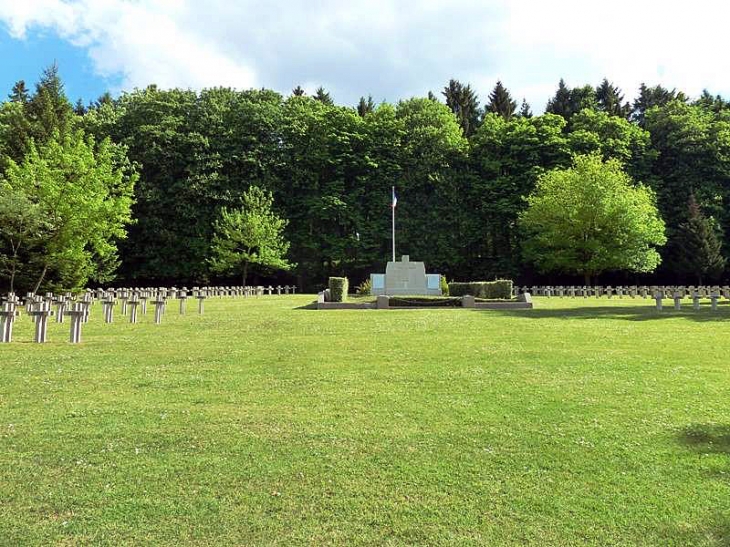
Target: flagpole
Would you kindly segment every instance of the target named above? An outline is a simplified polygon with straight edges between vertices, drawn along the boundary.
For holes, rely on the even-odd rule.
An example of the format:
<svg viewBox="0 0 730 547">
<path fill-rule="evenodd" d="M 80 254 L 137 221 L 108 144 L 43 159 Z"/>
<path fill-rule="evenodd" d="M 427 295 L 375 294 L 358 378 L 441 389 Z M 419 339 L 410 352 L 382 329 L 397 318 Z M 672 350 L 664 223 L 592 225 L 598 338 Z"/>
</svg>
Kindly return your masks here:
<svg viewBox="0 0 730 547">
<path fill-rule="evenodd" d="M 395 205 L 394 200 L 395 194 L 394 185 L 392 188 L 392 201 L 391 205 L 392 213 L 392 261 L 394 262 L 396 261 L 395 248 Z"/>
</svg>

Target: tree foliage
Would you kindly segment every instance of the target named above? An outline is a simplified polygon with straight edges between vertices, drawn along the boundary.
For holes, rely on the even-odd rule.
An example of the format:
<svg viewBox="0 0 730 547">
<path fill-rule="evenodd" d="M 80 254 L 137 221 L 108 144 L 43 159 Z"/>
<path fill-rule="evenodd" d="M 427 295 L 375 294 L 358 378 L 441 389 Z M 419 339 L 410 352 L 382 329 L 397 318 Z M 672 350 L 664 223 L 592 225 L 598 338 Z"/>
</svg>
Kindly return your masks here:
<svg viewBox="0 0 730 547">
<path fill-rule="evenodd" d="M 662 261 L 656 247 L 665 244 L 664 224 L 659 216 L 651 190 L 641 185 L 634 185 L 617 160 L 604 162 L 599 155 L 575 156 L 572 167 L 565 169 L 557 169 L 544 174 L 539 179 L 535 190 L 528 199 L 528 208 L 520 215 L 520 223 L 528 237 L 525 249 L 527 257 L 536 262 L 542 270 L 583 275 L 588 285 L 592 278 L 606 271 L 621 270 L 636 272 L 652 272 Z"/>
<path fill-rule="evenodd" d="M 699 284 L 708 279 L 716 280 L 723 271 L 726 265 L 726 260 L 722 253 L 722 243 L 712 220 L 703 214 L 695 198 L 692 194 L 689 199 L 687 220 L 679 225 L 674 243 L 674 250 L 676 254 L 675 267 L 679 274 L 696 279 Z"/>
<path fill-rule="evenodd" d="M 241 197 L 242 205 L 235 209 L 221 208 L 219 219 L 214 223 L 214 235 L 212 241 L 212 256 L 209 260 L 211 266 L 214 271 L 225 274 L 236 272 L 241 275 L 242 285 L 246 285 L 249 266 L 254 266 L 259 268 L 288 270 L 292 266 L 285 258 L 290 245 L 283 236 L 287 222 L 272 211 L 273 199 L 272 195 L 256 186 L 251 186 Z"/>
<path fill-rule="evenodd" d="M 513 99 L 510 93 L 500 80 L 498 81 L 489 96 L 489 101 L 485 109 L 486 112 L 497 114 L 505 119 L 509 120 L 515 113 L 518 104 Z"/>
</svg>

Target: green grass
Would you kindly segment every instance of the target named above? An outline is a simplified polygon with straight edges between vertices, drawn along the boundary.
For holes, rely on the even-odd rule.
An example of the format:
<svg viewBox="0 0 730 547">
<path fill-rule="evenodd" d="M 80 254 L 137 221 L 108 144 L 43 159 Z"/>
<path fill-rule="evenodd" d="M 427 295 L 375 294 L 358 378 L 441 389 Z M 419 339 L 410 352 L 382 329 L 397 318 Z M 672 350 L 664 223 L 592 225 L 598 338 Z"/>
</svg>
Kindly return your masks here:
<svg viewBox="0 0 730 547">
<path fill-rule="evenodd" d="M 68 325 L 51 325 L 48 345 L 31 344 L 32 326 L 25 316 L 16 326 L 16 343 L 0 346 L 0 545 L 322 545 L 730 545 L 730 308 L 724 304 L 719 311 L 653 311 L 653 300 L 537 299 L 535 310 L 491 311 L 458 309 L 318 311 L 296 309 L 314 298 L 298 296 L 206 301 L 206 315 L 179 316 L 172 305 L 160 326 L 152 324 L 152 310 L 139 325 L 102 323 L 99 304 L 79 346 L 67 344 Z"/>
</svg>

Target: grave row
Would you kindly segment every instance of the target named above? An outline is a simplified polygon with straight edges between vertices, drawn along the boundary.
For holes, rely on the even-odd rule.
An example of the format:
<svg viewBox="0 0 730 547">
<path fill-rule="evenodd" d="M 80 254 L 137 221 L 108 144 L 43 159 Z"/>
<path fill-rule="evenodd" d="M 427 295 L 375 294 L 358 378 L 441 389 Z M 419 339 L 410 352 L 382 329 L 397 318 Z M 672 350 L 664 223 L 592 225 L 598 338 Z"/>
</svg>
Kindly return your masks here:
<svg viewBox="0 0 730 547">
<path fill-rule="evenodd" d="M 89 321 L 91 307 L 97 302 L 101 303 L 105 323 L 114 323 L 114 307 L 119 305 L 121 314 L 129 317 L 129 323 L 138 323 L 139 313 L 146 316 L 149 302 L 154 305 L 154 324 L 161 324 L 168 302 L 174 300 L 179 300 L 179 315 L 185 315 L 187 306 L 187 299 L 192 298 L 198 300 L 198 314 L 204 314 L 204 300 L 213 297 L 258 297 L 266 295 L 296 294 L 296 286 L 288 286 L 227 287 L 159 288 L 136 288 L 88 289 L 80 294 L 65 293 L 61 295 L 47 293 L 43 296 L 28 292 L 22 300 L 15 293 L 9 293 L 0 300 L 0 343 L 12 343 L 13 325 L 23 310 L 35 323 L 34 343 L 46 343 L 49 318 L 55 316 L 56 323 L 63 323 L 68 316 L 70 325 L 69 337 L 70 343 L 81 343 L 81 325 Z"/>
<path fill-rule="evenodd" d="M 661 294 L 664 299 L 673 299 L 677 294 L 681 299 L 688 298 L 712 298 L 713 295 L 730 300 L 730 286 L 645 286 L 628 286 L 535 286 L 513 287 L 514 297 L 524 293 L 529 293 L 534 296 L 555 297 L 562 298 L 566 297 L 570 298 L 607 297 L 655 298 L 657 294 Z"/>
</svg>

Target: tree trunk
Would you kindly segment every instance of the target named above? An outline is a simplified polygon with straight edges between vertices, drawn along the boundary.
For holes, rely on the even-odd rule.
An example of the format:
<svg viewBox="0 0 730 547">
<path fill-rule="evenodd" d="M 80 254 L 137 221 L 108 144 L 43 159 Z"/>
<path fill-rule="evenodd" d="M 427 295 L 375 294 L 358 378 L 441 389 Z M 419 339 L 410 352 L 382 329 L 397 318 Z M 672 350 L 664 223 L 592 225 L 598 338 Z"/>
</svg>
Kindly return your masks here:
<svg viewBox="0 0 730 547">
<path fill-rule="evenodd" d="M 43 281 L 46 274 L 47 272 L 48 267 L 47 263 L 44 267 L 40 277 L 37 282 L 34 289 L 33 288 L 33 293 L 37 293 L 38 290 L 40 286 Z"/>
<path fill-rule="evenodd" d="M 589 273 L 584 273 L 584 281 L 586 286 L 591 286 L 591 274 Z"/>
<path fill-rule="evenodd" d="M 243 268 L 242 279 L 242 283 L 245 288 L 246 285 L 247 274 L 248 266 L 248 262 L 245 262 Z"/>
</svg>

